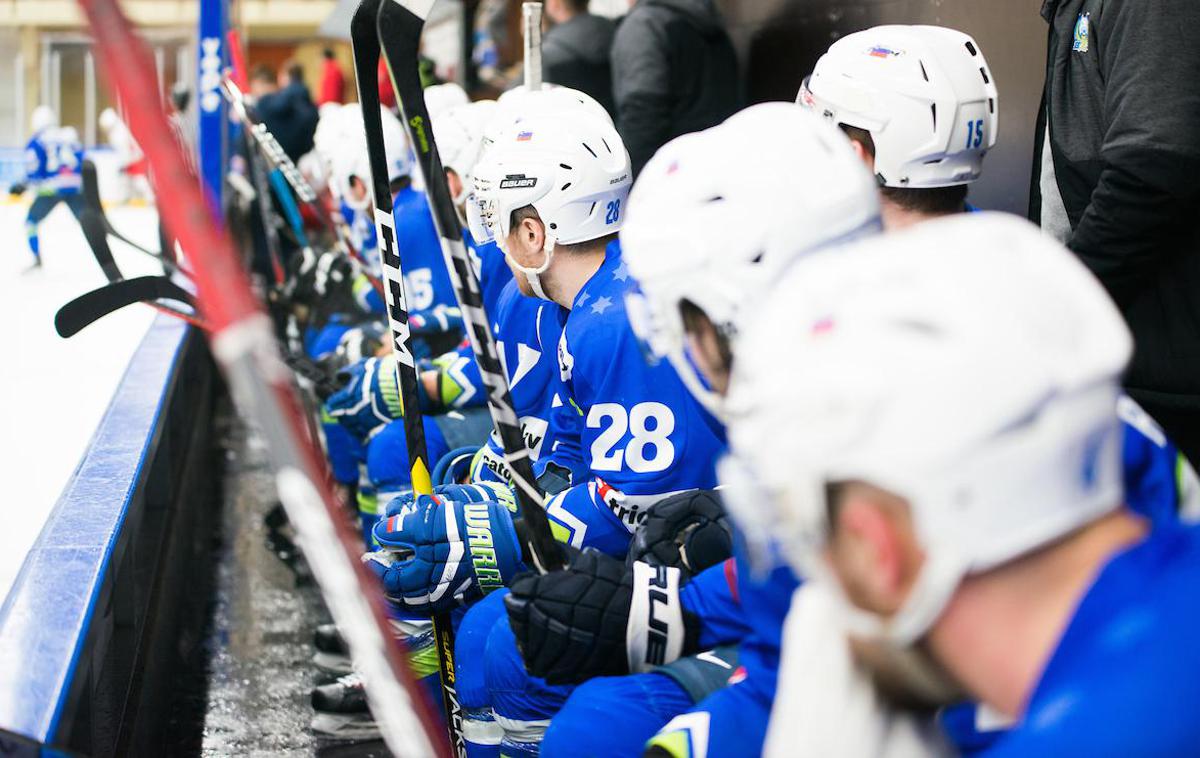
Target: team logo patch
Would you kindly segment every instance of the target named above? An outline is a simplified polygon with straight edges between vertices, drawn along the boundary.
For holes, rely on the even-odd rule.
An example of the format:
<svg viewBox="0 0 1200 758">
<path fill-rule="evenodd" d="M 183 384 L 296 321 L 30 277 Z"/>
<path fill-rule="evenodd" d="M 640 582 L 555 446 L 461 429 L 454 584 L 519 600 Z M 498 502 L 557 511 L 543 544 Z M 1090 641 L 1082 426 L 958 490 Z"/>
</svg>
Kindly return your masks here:
<svg viewBox="0 0 1200 758">
<path fill-rule="evenodd" d="M 1090 45 L 1090 13 L 1080 13 L 1074 29 L 1074 39 L 1072 49 L 1073 52 L 1082 53 L 1088 53 Z"/>
<path fill-rule="evenodd" d="M 525 188 L 531 188 L 537 185 L 537 177 L 528 177 L 522 174 L 518 175 L 509 175 L 499 183 L 500 189 Z"/>
<path fill-rule="evenodd" d="M 900 56 L 904 54 L 903 51 L 894 50 L 887 47 L 877 45 L 870 48 L 867 52 L 868 56 L 884 59 Z"/>
</svg>

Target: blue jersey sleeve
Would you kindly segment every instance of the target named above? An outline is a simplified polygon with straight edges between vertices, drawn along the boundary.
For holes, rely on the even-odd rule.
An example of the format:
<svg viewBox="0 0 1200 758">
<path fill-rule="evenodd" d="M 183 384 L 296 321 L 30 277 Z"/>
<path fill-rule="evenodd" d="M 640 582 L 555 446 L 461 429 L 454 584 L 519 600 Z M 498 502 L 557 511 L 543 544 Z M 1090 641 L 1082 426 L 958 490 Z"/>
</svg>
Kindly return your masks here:
<svg viewBox="0 0 1200 758">
<path fill-rule="evenodd" d="M 405 290 L 409 311 L 413 313 L 432 312 L 437 308 L 457 308 L 458 304 L 453 291 L 440 243 L 425 194 L 409 187 L 401 190 L 394 199 L 394 217 L 397 247 L 405 280 Z"/>
<path fill-rule="evenodd" d="M 684 610 L 694 615 L 700 622 L 700 648 L 707 649 L 740 641 L 752 631 L 746 621 L 736 589 L 737 575 L 732 558 L 705 570 L 693 577 L 680 591 L 680 601 Z"/>
</svg>

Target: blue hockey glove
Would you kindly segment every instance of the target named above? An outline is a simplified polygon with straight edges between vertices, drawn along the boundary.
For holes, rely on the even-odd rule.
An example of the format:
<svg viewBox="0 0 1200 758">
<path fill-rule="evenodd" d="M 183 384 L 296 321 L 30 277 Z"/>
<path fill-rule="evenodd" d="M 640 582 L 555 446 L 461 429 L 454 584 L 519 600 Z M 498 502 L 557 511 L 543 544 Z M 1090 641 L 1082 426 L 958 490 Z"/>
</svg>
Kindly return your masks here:
<svg viewBox="0 0 1200 758">
<path fill-rule="evenodd" d="M 509 579 L 523 570 L 516 533 L 509 510 L 496 502 L 457 503 L 435 496 L 421 495 L 414 500 L 409 508 L 376 524 L 372 533 L 381 550 L 364 555 L 363 560 L 380 578 L 388 598 L 409 612 L 431 616 L 470 602 L 506 585 Z"/>
<path fill-rule="evenodd" d="M 498 482 L 481 482 L 469 485 L 455 484 L 439 485 L 433 491 L 443 500 L 459 504 L 486 502 L 496 502 L 506 507 L 510 513 L 516 513 L 515 495 L 509 487 Z M 413 509 L 416 496 L 411 491 L 395 497 L 386 506 L 386 516 L 400 515 Z"/>
<path fill-rule="evenodd" d="M 363 443 L 369 441 L 390 422 L 403 417 L 403 410 L 393 355 L 379 358 L 369 358 L 348 367 L 338 376 L 346 378 L 342 389 L 332 395 L 326 403 L 327 413 Z"/>
</svg>

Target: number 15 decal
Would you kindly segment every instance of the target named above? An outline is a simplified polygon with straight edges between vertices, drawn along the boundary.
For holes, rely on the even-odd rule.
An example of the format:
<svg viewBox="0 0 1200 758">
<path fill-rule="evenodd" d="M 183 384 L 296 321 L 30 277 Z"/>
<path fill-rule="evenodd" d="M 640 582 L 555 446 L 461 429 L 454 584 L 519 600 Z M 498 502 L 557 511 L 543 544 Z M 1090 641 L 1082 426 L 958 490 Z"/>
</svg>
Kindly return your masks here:
<svg viewBox="0 0 1200 758">
<path fill-rule="evenodd" d="M 968 122 L 968 130 L 966 147 L 969 149 L 981 147 L 984 137 L 984 133 L 983 129 L 984 123 L 983 119 L 973 120 Z"/>
</svg>

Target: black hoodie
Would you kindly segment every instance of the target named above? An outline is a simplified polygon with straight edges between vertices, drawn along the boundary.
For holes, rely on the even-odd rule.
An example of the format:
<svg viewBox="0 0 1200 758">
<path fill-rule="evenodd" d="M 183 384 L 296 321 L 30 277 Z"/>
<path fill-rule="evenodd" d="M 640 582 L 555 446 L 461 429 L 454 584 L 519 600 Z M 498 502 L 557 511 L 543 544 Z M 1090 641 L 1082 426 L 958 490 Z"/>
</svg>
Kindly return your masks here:
<svg viewBox="0 0 1200 758">
<path fill-rule="evenodd" d="M 1036 142 L 1031 217 L 1039 219 L 1042 134 L 1048 122 L 1055 179 L 1072 229 L 1067 244 L 1103 283 L 1120 307 L 1135 337 L 1136 353 L 1126 379 L 1126 388 L 1164 427 L 1195 463 L 1200 464 L 1200 49 L 1194 35 L 1200 24 L 1200 3 L 1195 0 L 1046 0 L 1042 13 L 1050 25 L 1046 86 Z"/>
<path fill-rule="evenodd" d="M 610 113 L 614 112 L 610 63 L 609 57 L 615 30 L 615 24 L 609 19 L 584 12 L 552 28 L 545 35 L 542 50 L 543 74 L 545 81 L 583 91 L 599 101 Z"/>
<path fill-rule="evenodd" d="M 714 126 L 735 112 L 741 105 L 740 80 L 736 56 L 730 39 L 711 0 L 639 0 L 619 26 L 611 53 L 613 82 L 618 128 L 632 159 L 635 175 L 661 145 L 680 135 Z"/>
</svg>

